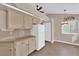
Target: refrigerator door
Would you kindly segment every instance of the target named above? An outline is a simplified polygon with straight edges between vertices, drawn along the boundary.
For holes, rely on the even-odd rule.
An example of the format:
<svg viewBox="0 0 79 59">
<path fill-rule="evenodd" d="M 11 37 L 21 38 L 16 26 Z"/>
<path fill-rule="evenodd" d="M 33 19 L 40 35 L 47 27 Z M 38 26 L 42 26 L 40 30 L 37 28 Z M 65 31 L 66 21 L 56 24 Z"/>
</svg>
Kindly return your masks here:
<svg viewBox="0 0 79 59">
<path fill-rule="evenodd" d="M 32 35 L 36 36 L 36 50 L 39 50 L 45 46 L 45 26 L 40 24 L 38 25 L 34 25 L 32 31 Z"/>
<path fill-rule="evenodd" d="M 38 25 L 38 46 L 37 50 L 39 50 L 45 46 L 45 26 L 43 25 Z"/>
</svg>

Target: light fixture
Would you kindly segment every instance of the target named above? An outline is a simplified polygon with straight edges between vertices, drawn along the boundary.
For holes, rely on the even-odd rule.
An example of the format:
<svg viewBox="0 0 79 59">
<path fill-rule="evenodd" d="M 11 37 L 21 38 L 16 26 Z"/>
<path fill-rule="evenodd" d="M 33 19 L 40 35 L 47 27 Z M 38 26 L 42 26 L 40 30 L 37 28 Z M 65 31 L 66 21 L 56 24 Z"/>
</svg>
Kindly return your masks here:
<svg viewBox="0 0 79 59">
<path fill-rule="evenodd" d="M 64 19 L 62 23 L 62 25 L 67 24 L 69 24 L 67 23 L 71 20 L 75 20 L 75 17 L 73 16 L 65 16 L 65 12 L 68 10 L 64 9 L 64 15 L 63 19 Z"/>
</svg>

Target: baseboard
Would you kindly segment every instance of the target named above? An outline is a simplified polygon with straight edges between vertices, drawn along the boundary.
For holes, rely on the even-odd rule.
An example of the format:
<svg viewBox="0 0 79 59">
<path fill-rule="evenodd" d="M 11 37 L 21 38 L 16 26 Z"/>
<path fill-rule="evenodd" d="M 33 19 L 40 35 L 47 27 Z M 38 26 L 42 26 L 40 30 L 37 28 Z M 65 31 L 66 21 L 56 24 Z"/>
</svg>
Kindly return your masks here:
<svg viewBox="0 0 79 59">
<path fill-rule="evenodd" d="M 38 51 L 39 51 L 45 47 L 44 45 L 43 47 L 42 47 L 38 49 L 35 50 Z"/>
<path fill-rule="evenodd" d="M 54 40 L 49 43 L 54 43 L 55 41 Z"/>
<path fill-rule="evenodd" d="M 54 43 L 54 39 L 53 41 L 47 41 L 45 42 Z"/>
<path fill-rule="evenodd" d="M 64 41 L 58 40 L 54 40 L 54 42 L 59 42 L 68 44 L 73 45 L 79 46 L 79 44 L 72 43 Z"/>
</svg>

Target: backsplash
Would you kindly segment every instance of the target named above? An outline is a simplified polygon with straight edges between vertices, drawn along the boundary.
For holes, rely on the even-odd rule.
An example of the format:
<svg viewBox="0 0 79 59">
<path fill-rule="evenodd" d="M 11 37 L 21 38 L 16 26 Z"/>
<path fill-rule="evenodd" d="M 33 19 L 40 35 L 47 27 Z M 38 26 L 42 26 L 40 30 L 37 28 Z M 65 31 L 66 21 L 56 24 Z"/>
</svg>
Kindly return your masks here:
<svg viewBox="0 0 79 59">
<path fill-rule="evenodd" d="M 22 36 L 26 36 L 31 35 L 31 31 L 29 30 L 20 30 L 18 29 L 12 32 L 12 36 L 16 36 L 17 38 L 17 36 L 21 37 Z"/>
<path fill-rule="evenodd" d="M 10 36 L 9 32 L 7 31 L 8 32 L 0 31 L 0 39 L 6 37 Z"/>
<path fill-rule="evenodd" d="M 18 30 L 10 31 L 0 31 L 0 39 L 3 38 L 11 36 L 18 37 L 27 36 L 31 35 L 31 30 L 27 30 L 23 29 L 19 30 L 21 29 L 16 29 Z"/>
</svg>

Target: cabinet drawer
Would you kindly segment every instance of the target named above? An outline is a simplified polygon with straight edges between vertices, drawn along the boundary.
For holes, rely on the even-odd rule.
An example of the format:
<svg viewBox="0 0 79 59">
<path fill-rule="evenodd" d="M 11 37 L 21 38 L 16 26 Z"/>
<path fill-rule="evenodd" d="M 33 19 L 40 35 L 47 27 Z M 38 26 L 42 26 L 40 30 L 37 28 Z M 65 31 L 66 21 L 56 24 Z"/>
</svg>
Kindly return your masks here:
<svg viewBox="0 0 79 59">
<path fill-rule="evenodd" d="M 23 39 L 23 40 L 18 41 L 15 43 L 23 44 L 27 44 L 28 45 L 29 44 L 27 39 Z"/>
</svg>

